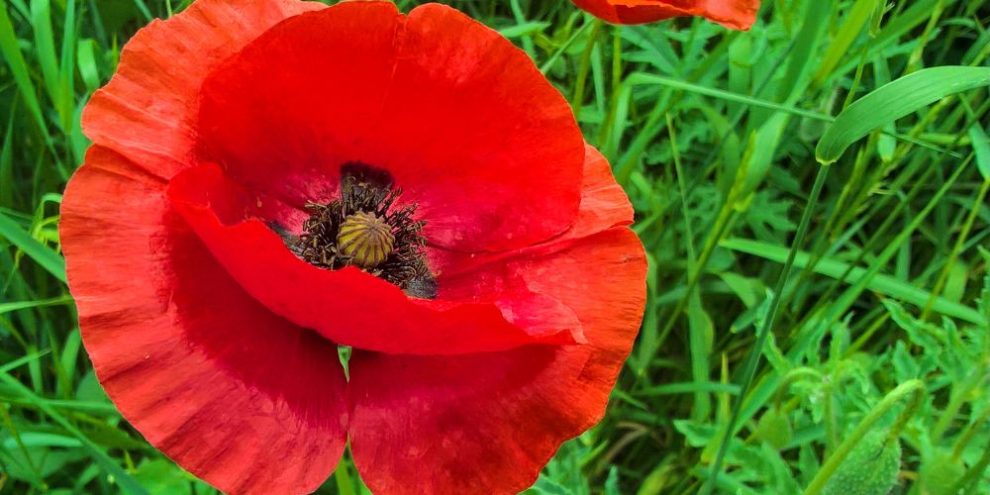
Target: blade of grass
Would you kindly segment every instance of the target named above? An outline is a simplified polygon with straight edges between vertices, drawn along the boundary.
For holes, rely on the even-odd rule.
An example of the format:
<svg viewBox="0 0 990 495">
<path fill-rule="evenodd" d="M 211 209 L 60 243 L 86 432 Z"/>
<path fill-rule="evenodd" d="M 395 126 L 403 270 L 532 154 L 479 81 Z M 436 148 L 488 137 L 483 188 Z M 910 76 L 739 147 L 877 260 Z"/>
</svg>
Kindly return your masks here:
<svg viewBox="0 0 990 495">
<path fill-rule="evenodd" d="M 627 78 L 626 83 L 631 86 L 657 84 L 721 99 L 726 101 L 742 103 L 752 106 L 774 110 L 788 114 L 819 121 L 833 123 L 833 128 L 837 118 L 818 112 L 806 110 L 787 105 L 721 90 L 657 75 L 642 73 L 634 73 Z M 931 150 L 961 158 L 962 156 L 955 152 L 916 138 L 895 133 L 896 138 Z M 845 122 L 843 128 L 847 128 L 851 122 Z M 979 68 L 970 68 L 966 69 L 981 69 Z M 984 70 L 990 72 L 990 68 Z M 882 123 L 876 127 L 882 127 Z"/>
<path fill-rule="evenodd" d="M 805 208 L 794 239 L 772 293 L 767 316 L 762 326 L 758 330 L 756 343 L 750 351 L 743 366 L 739 395 L 734 398 L 731 416 L 720 439 L 718 450 L 707 479 L 701 490 L 701 495 L 709 495 L 715 487 L 729 444 L 735 433 L 735 427 L 741 412 L 743 403 L 755 377 L 763 349 L 775 323 L 784 289 L 795 259 L 807 233 L 811 220 L 830 168 L 827 164 L 818 169 L 813 187 Z"/>
<path fill-rule="evenodd" d="M 0 315 L 11 312 L 26 309 L 49 306 L 55 305 L 72 304 L 72 299 L 69 295 L 55 298 L 40 300 L 20 301 L 0 303 Z"/>
<path fill-rule="evenodd" d="M 148 495 L 148 491 L 143 488 L 140 483 L 123 469 L 104 451 L 87 437 L 66 418 L 38 396 L 4 371 L 0 371 L 0 380 L 14 391 L 17 395 L 31 403 L 80 441 L 85 449 L 97 464 L 110 474 L 126 493 L 137 495 Z"/>
<path fill-rule="evenodd" d="M 62 282 L 66 282 L 64 259 L 56 253 L 34 239 L 15 222 L 4 214 L 0 213 L 0 236 L 6 239 L 34 260 L 56 278 Z"/>
<path fill-rule="evenodd" d="M 924 308 L 932 294 L 908 282 L 889 275 L 877 274 L 872 277 L 866 285 L 869 290 Z M 732 238 L 721 241 L 720 246 L 727 249 L 759 257 L 779 263 L 784 263 L 788 255 L 788 249 L 763 242 L 749 239 Z M 852 284 L 858 283 L 865 275 L 868 269 L 857 267 L 850 268 L 850 264 L 836 259 L 826 257 L 817 260 L 813 272 L 837 279 L 844 276 L 842 281 Z M 938 297 L 932 303 L 932 309 L 942 314 L 978 324 L 982 322 L 982 316 L 976 309 Z M 803 269 L 808 266 L 812 258 L 808 252 L 800 251 L 795 254 L 794 266 Z"/>
<path fill-rule="evenodd" d="M 893 81 L 859 99 L 843 111 L 826 131 L 816 149 L 816 157 L 823 164 L 833 163 L 854 143 L 869 133 L 930 104 L 956 93 L 990 85 L 990 68 L 980 67 L 948 66 L 924 69 Z"/>
<path fill-rule="evenodd" d="M 20 49 L 15 31 L 8 14 L 6 3 L 2 3 L 0 7 L 0 51 L 9 68 L 20 93 L 37 125 L 47 141 L 50 139 L 36 91 L 30 77 L 28 68 Z"/>
</svg>

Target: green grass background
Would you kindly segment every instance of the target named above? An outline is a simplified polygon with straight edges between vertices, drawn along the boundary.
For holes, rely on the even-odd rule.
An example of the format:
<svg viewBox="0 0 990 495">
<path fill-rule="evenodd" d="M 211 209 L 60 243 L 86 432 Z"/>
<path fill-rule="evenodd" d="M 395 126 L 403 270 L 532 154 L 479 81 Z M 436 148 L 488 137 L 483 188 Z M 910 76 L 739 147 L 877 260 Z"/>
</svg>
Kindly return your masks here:
<svg viewBox="0 0 990 495">
<path fill-rule="evenodd" d="M 987 140 L 990 2 L 949 0 L 765 0 L 759 23 L 748 33 L 732 32 L 705 21 L 684 19 L 641 27 L 615 27 L 598 22 L 562 0 L 459 0 L 449 2 L 498 30 L 528 52 L 572 104 L 589 141 L 602 148 L 637 209 L 636 229 L 650 254 L 649 299 L 641 334 L 601 424 L 563 447 L 531 491 L 540 494 L 834 493 L 990 494 L 990 145 Z M 79 113 L 89 94 L 110 78 L 125 40 L 153 17 L 168 17 L 189 3 L 181 0 L 0 0 L 0 286 L 0 493 L 212 493 L 212 489 L 177 468 L 128 427 L 101 391 L 81 344 L 72 301 L 67 292 L 57 230 L 60 193 L 88 144 L 79 127 Z M 347 457 L 319 493 L 366 493 Z M 879 459 L 897 447 L 901 445 L 895 478 L 884 480 Z M 398 0 L 404 10 L 420 2 Z"/>
</svg>

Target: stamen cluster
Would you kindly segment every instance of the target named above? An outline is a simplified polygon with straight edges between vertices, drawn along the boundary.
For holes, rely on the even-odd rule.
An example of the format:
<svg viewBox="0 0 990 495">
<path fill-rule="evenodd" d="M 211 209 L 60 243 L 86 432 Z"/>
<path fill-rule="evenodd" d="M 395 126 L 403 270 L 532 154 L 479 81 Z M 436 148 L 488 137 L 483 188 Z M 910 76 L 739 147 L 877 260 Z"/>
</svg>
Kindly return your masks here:
<svg viewBox="0 0 990 495">
<path fill-rule="evenodd" d="M 388 173 L 361 163 L 347 163 L 341 169 L 341 196 L 327 203 L 310 202 L 305 206 L 310 215 L 303 225 L 303 233 L 292 242 L 292 247 L 301 258 L 318 267 L 334 270 L 349 266 L 355 266 L 399 287 L 412 297 L 433 298 L 436 294 L 436 282 L 426 263 L 423 251 L 425 240 L 421 231 L 426 222 L 413 219 L 417 206 L 413 204 L 395 205 L 402 191 L 393 187 L 393 181 Z"/>
</svg>

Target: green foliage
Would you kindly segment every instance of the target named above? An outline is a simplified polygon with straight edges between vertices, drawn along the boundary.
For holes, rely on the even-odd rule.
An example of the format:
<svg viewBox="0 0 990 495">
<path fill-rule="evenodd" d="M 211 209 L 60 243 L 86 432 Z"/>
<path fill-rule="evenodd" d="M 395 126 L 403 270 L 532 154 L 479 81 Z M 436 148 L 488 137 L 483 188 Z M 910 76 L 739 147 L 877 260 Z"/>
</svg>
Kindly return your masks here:
<svg viewBox="0 0 990 495">
<path fill-rule="evenodd" d="M 853 103 L 840 114 L 819 141 L 816 152 L 819 161 L 827 164 L 836 161 L 845 149 L 872 131 L 883 127 L 926 106 L 941 100 L 952 94 L 990 85 L 990 68 L 978 67 L 934 67 L 920 70 L 883 86 Z"/>
<path fill-rule="evenodd" d="M 783 449 L 793 440 L 793 429 L 789 415 L 784 411 L 777 407 L 772 407 L 763 413 L 754 431 L 755 439 L 765 442 L 776 449 Z"/>
<path fill-rule="evenodd" d="M 923 492 L 929 495 L 952 495 L 957 492 L 953 488 L 965 476 L 966 468 L 961 459 L 944 450 L 938 450 L 928 455 L 923 461 L 920 473 L 920 481 Z"/>
<path fill-rule="evenodd" d="M 900 467 L 902 450 L 898 438 L 890 439 L 884 431 L 877 430 L 872 432 L 862 439 L 840 465 L 822 491 L 822 495 L 887 495 L 895 485 Z"/>
<path fill-rule="evenodd" d="M 782 494 L 835 490 L 839 493 L 990 494 L 990 146 L 987 142 L 990 1 L 764 0 L 760 21 L 749 33 L 731 32 L 704 20 L 682 19 L 646 26 L 615 27 L 598 22 L 562 0 L 448 0 L 520 45 L 571 102 L 587 139 L 605 153 L 637 210 L 636 230 L 650 255 L 649 298 L 640 336 L 602 424 L 562 447 L 529 494 L 696 494 L 706 485 L 713 493 Z M 88 145 L 78 121 L 87 97 L 111 76 L 123 44 L 142 24 L 184 9 L 189 0 L 4 0 L 0 6 L 0 267 L 0 494 L 138 493 L 213 494 L 213 490 L 172 464 L 129 427 L 102 392 L 85 354 L 67 291 L 57 229 L 60 194 Z M 367 494 L 348 455 L 319 493 Z M 859 477 L 879 482 L 872 493 Z M 398 0 L 406 11 L 421 1 Z"/>
</svg>

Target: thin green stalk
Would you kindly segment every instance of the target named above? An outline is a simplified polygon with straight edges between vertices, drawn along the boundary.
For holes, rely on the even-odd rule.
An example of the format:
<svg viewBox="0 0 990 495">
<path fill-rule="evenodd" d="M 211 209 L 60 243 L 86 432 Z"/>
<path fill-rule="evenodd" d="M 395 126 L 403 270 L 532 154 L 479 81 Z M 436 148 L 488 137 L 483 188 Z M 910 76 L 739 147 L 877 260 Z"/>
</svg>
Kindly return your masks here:
<svg viewBox="0 0 990 495">
<path fill-rule="evenodd" d="M 510 6 L 514 19 L 517 24 L 525 24 L 527 21 L 525 17 L 525 14 L 518 0 L 510 0 Z M 522 36 L 521 41 L 524 49 L 531 58 L 536 56 L 535 46 L 530 36 Z"/>
<path fill-rule="evenodd" d="M 546 74 L 550 71 L 554 64 L 565 52 L 575 40 L 581 36 L 587 29 L 594 24 L 590 22 L 584 24 L 574 32 L 572 36 L 565 41 L 565 43 L 558 47 L 551 56 L 547 58 L 543 64 L 539 66 L 541 73 Z"/>
<path fill-rule="evenodd" d="M 955 263 L 970 232 L 978 214 L 990 189 L 990 179 L 986 179 L 983 183 L 973 202 L 972 206 L 947 260 L 932 290 L 928 301 L 921 315 L 921 320 L 927 320 L 930 314 L 932 307 L 944 288 L 950 272 Z"/>
<path fill-rule="evenodd" d="M 811 193 L 801 218 L 797 232 L 784 265 L 779 275 L 772 294 L 767 316 L 758 333 L 756 342 L 750 351 L 743 368 L 739 395 L 734 398 L 732 415 L 724 430 L 716 457 L 710 472 L 709 479 L 702 488 L 701 495 L 709 495 L 714 488 L 716 479 L 720 472 L 731 439 L 735 433 L 735 427 L 741 411 L 743 402 L 753 382 L 763 349 L 772 330 L 780 307 L 784 286 L 787 281 L 796 256 L 802 245 L 810 224 L 811 219 L 831 166 L 824 165 L 819 167 Z"/>
<path fill-rule="evenodd" d="M 949 429 L 960 410 L 966 403 L 972 399 L 972 393 L 986 381 L 987 364 L 980 363 L 974 371 L 972 369 L 966 380 L 961 383 L 953 383 L 949 402 L 941 413 L 936 423 L 932 429 L 930 437 L 932 443 L 937 445 L 941 440 L 946 431 Z"/>
<path fill-rule="evenodd" d="M 671 117 L 667 114 L 666 119 L 681 201 L 681 209 L 685 227 L 685 234 L 688 257 L 687 262 L 687 270 L 692 271 L 696 262 L 696 254 L 694 244 L 694 233 L 690 219 L 690 211 L 687 199 L 687 190 L 679 152 L 677 136 Z M 692 378 L 698 382 L 706 381 L 709 377 L 708 355 L 709 351 L 705 333 L 699 330 L 693 322 L 689 327 L 689 334 Z M 693 417 L 698 418 L 707 418 L 710 410 L 710 396 L 704 391 L 699 390 L 694 393 L 695 401 Z M 690 298 L 692 304 L 701 305 L 699 290 L 695 288 L 686 296 Z"/>
<path fill-rule="evenodd" d="M 785 375 L 777 386 L 774 396 L 774 405 L 779 408 L 787 391 L 792 384 L 802 381 L 814 379 L 820 382 L 823 378 L 822 373 L 812 368 L 806 367 L 799 367 L 791 370 Z"/>
<path fill-rule="evenodd" d="M 601 20 L 596 19 L 592 21 L 592 30 L 588 37 L 587 41 L 579 62 L 575 85 L 574 94 L 571 102 L 575 112 L 580 115 L 580 111 L 583 106 L 586 82 L 591 63 L 591 57 L 595 46 L 597 42 L 597 38 L 603 24 Z"/>
<path fill-rule="evenodd" d="M 909 225 L 900 231 L 893 241 L 872 261 L 863 276 L 849 289 L 828 307 L 824 324 L 827 328 L 836 323 L 860 295 L 874 276 L 880 272 L 893 257 L 902 244 L 915 232 L 962 174 L 972 156 L 960 165 L 934 195 L 921 211 L 917 213 Z"/>
<path fill-rule="evenodd" d="M 990 445 L 984 451 L 980 459 L 974 465 L 969 468 L 960 480 L 955 483 L 947 493 L 958 493 L 965 488 L 967 495 L 976 495 L 980 478 L 984 476 L 988 467 L 990 467 Z"/>
</svg>

